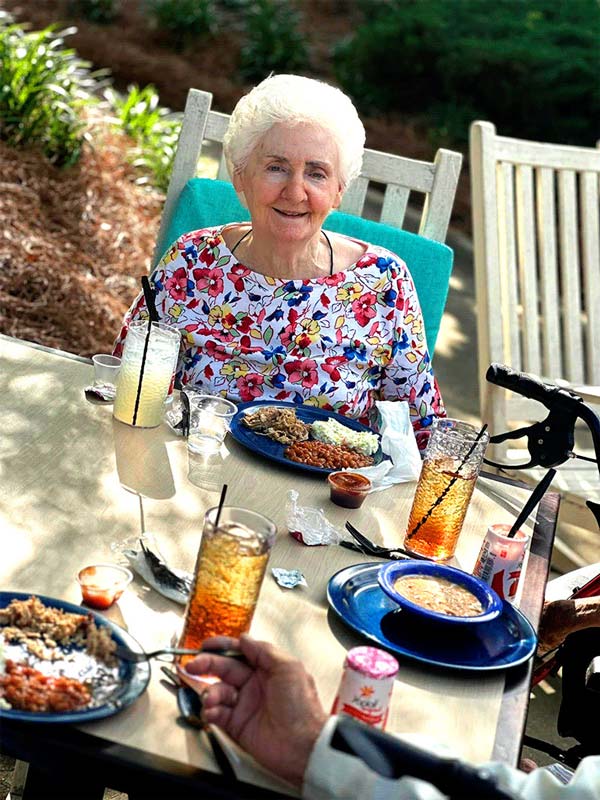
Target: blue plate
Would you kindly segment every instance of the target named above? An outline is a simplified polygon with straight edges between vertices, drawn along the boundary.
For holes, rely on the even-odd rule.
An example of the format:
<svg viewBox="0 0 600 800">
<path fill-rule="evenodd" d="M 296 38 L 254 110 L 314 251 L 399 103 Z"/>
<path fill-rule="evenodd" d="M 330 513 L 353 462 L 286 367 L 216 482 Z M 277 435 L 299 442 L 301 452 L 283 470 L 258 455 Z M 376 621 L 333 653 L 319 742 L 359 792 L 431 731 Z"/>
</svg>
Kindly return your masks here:
<svg viewBox="0 0 600 800">
<path fill-rule="evenodd" d="M 334 419 L 352 430 L 373 433 L 370 429 L 353 419 L 310 405 L 279 401 L 260 401 L 240 404 L 231 424 L 230 433 L 239 443 L 256 453 L 290 467 L 315 473 L 326 474 L 336 471 L 292 461 L 284 456 L 284 451 L 288 445 L 279 443 L 267 436 L 256 433 L 242 423 L 244 413 L 266 407 L 293 408 L 299 420 L 308 424 L 318 420 Z M 379 464 L 385 457 L 380 446 L 376 453 L 372 456 L 374 464 Z"/>
<path fill-rule="evenodd" d="M 70 712 L 33 712 L 11 709 L 0 709 L 0 719 L 10 719 L 34 722 L 61 723 L 82 723 L 114 715 L 132 703 L 146 690 L 150 677 L 150 666 L 148 661 L 134 663 L 120 660 L 118 666 L 118 685 L 110 688 L 100 704 L 92 707 Z M 112 638 L 120 645 L 125 645 L 134 650 L 143 650 L 138 642 L 126 631 L 108 619 L 87 608 L 43 595 L 35 595 L 47 606 L 61 609 L 67 612 L 93 616 L 98 627 L 107 627 L 111 630 Z M 0 608 L 5 608 L 13 599 L 26 600 L 34 593 L 12 592 L 1 591 L 0 596 Z M 91 656 L 86 656 L 92 666 L 95 659 Z"/>
<path fill-rule="evenodd" d="M 489 671 L 503 669 L 526 662 L 535 652 L 537 640 L 531 624 L 519 611 L 504 600 L 502 615 L 487 623 L 461 626 L 435 622 L 426 622 L 404 611 L 380 589 L 377 576 L 382 563 L 364 563 L 345 568 L 334 575 L 329 581 L 327 594 L 330 606 L 347 625 L 376 644 L 396 654 L 435 666 L 466 670 Z"/>
</svg>

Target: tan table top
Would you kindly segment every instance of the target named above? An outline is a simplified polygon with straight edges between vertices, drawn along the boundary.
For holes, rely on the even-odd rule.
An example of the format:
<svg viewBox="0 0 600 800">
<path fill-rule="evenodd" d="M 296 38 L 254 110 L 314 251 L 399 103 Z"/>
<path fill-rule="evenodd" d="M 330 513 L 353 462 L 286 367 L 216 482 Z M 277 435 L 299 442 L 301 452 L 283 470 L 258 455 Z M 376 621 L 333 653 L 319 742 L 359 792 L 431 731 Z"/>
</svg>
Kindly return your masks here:
<svg viewBox="0 0 600 800">
<path fill-rule="evenodd" d="M 204 489 L 188 480 L 189 467 L 198 468 L 197 458 L 189 462 L 185 444 L 164 425 L 155 430 L 136 430 L 112 420 L 111 406 L 89 403 L 82 389 L 92 381 L 92 365 L 0 336 L 0 390 L 3 434 L 0 440 L 0 585 L 6 590 L 37 592 L 78 603 L 81 597 L 74 576 L 85 564 L 116 559 L 112 547 L 140 534 L 142 525 L 154 534 L 169 564 L 192 571 L 198 549 L 204 511 L 217 503 L 222 480 L 229 485 L 227 504 L 246 506 L 275 520 L 279 534 L 268 566 L 301 569 L 309 588 L 282 590 L 267 572 L 252 628 L 253 635 L 273 641 L 302 659 L 315 677 L 324 706 L 331 707 L 347 648 L 363 642 L 328 610 L 325 591 L 329 577 L 342 567 L 370 559 L 338 547 L 307 548 L 288 536 L 285 521 L 288 489 L 298 490 L 301 504 L 322 507 L 331 521 L 342 528 L 346 518 L 375 540 L 390 546 L 401 544 L 415 484 L 407 484 L 370 495 L 361 510 L 344 510 L 329 502 L 327 481 L 256 457 L 227 437 L 222 468 L 212 475 L 213 486 Z M 489 759 L 493 751 L 505 683 L 504 672 L 481 674 L 435 669 L 403 659 L 393 694 L 388 730 L 426 733 L 473 763 Z M 160 684 L 160 670 L 154 666 L 150 688 L 133 706 L 113 717 L 83 726 L 86 731 L 104 739 L 212 772 L 218 770 L 204 742 L 195 731 L 176 725 L 178 713 L 172 694 Z M 157 647 L 168 641 L 180 624 L 183 608 L 155 593 L 138 578 L 107 616 L 128 629 L 145 648 Z M 468 513 L 454 563 L 467 570 L 472 569 L 485 529 L 490 522 L 510 522 L 525 500 L 527 491 L 480 480 Z M 237 769 L 241 778 L 263 786 L 284 789 L 284 784 L 261 772 L 242 755 Z M 544 576 L 536 589 L 541 603 Z"/>
</svg>

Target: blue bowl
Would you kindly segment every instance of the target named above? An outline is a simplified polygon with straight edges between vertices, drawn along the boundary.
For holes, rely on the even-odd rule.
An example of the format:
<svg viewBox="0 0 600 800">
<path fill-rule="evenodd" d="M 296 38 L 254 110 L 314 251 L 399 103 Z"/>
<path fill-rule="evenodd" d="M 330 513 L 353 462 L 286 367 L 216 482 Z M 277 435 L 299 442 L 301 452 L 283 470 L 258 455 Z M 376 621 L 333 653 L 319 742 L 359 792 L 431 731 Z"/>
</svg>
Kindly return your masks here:
<svg viewBox="0 0 600 800">
<path fill-rule="evenodd" d="M 419 616 L 424 620 L 454 624 L 467 625 L 488 622 L 494 619 L 501 613 L 503 605 L 501 600 L 497 593 L 479 579 L 470 574 L 456 568 L 432 562 L 418 560 L 410 560 L 399 562 L 392 562 L 384 565 L 379 569 L 378 579 L 379 585 L 390 598 L 400 605 L 402 609 Z M 431 610 L 412 602 L 397 592 L 394 588 L 394 583 L 399 577 L 408 575 L 422 575 L 441 578 L 460 585 L 475 595 L 483 607 L 483 612 L 473 616 L 455 616 Z"/>
</svg>

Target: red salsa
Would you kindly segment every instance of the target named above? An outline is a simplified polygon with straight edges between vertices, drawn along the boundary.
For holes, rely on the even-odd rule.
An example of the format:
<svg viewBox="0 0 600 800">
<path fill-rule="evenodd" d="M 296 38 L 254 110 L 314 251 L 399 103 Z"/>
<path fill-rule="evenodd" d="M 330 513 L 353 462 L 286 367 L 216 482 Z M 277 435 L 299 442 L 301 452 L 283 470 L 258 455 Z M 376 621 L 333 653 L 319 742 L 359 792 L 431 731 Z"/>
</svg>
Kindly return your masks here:
<svg viewBox="0 0 600 800">
<path fill-rule="evenodd" d="M 107 609 L 120 597 L 126 587 L 132 579 L 132 573 L 127 569 L 116 565 L 102 564 L 87 567 L 81 570 L 78 575 L 78 579 L 82 593 L 83 601 L 89 606 L 99 609 Z"/>
<path fill-rule="evenodd" d="M 330 499 L 336 504 L 348 508 L 357 508 L 361 506 L 367 494 L 371 487 L 371 481 L 366 477 L 357 473 L 347 472 L 334 472 L 327 477 L 330 485 Z"/>
</svg>

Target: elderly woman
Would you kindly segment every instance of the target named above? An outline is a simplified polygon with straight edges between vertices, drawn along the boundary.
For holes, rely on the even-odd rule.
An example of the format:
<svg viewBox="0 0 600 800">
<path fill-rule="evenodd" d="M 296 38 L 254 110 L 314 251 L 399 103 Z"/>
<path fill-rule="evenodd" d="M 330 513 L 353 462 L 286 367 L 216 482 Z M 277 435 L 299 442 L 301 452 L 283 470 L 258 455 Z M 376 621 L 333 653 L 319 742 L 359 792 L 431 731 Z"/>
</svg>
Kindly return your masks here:
<svg viewBox="0 0 600 800">
<path fill-rule="evenodd" d="M 171 244 L 152 276 L 160 316 L 181 329 L 183 341 L 177 380 L 241 401 L 272 399 L 311 404 L 364 420 L 375 399 L 408 400 L 415 430 L 428 426 L 433 416 L 445 413 L 432 371 L 418 298 L 407 266 L 397 255 L 380 247 L 326 231 L 321 227 L 328 214 L 339 206 L 345 188 L 360 173 L 365 133 L 352 102 L 340 91 L 322 82 L 293 75 L 278 75 L 265 80 L 237 103 L 224 140 L 224 152 L 236 192 L 250 213 L 251 221 L 190 232 Z M 129 322 L 147 314 L 141 295 L 128 313 L 114 352 L 120 354 Z"/>
</svg>

